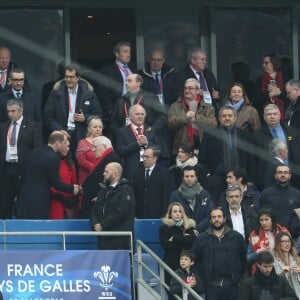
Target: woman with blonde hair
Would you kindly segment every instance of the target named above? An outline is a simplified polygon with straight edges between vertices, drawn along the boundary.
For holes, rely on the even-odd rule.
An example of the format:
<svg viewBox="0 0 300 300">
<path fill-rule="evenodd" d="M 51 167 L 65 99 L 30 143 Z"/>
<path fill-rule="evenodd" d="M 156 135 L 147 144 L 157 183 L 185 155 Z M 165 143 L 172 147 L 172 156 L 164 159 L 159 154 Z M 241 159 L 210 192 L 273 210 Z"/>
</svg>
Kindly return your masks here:
<svg viewBox="0 0 300 300">
<path fill-rule="evenodd" d="M 280 275 L 285 275 L 289 283 L 294 290 L 299 300 L 300 298 L 300 260 L 297 253 L 294 242 L 291 237 L 289 233 L 285 232 L 279 232 L 275 239 L 275 246 L 273 252 L 274 260 L 275 258 L 274 264 L 275 272 Z"/>
<path fill-rule="evenodd" d="M 94 165 L 97 160 L 92 150 L 92 141 L 94 138 L 102 135 L 103 127 L 103 123 L 100 117 L 96 116 L 90 116 L 87 121 L 88 123 L 88 130 L 87 137 L 79 141 L 76 152 L 76 157 L 79 167 L 78 180 L 80 184 L 83 184 L 86 178 L 90 172 Z"/>
<path fill-rule="evenodd" d="M 196 237 L 194 231 L 196 224 L 194 220 L 188 218 L 185 212 L 183 206 L 177 202 L 173 202 L 169 204 L 166 215 L 162 219 L 162 225 L 160 228 L 159 233 L 160 241 L 161 245 L 164 250 L 164 255 L 163 259 L 165 262 L 171 269 L 176 270 L 180 267 L 179 266 L 180 253 L 184 250 L 189 250 L 191 249 Z M 170 280 L 170 276 L 166 271 L 165 277 L 166 283 L 169 284 Z"/>
</svg>

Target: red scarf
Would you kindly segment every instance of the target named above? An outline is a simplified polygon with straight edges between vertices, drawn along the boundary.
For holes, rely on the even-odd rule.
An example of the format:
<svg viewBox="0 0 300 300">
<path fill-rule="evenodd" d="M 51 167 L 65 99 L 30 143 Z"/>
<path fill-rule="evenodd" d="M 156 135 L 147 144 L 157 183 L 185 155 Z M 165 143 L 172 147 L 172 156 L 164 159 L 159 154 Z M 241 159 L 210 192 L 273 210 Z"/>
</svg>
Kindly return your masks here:
<svg viewBox="0 0 300 300">
<path fill-rule="evenodd" d="M 285 120 L 284 119 L 284 104 L 283 100 L 278 97 L 279 96 L 275 96 L 270 99 L 270 100 L 266 102 L 264 106 L 265 106 L 272 103 L 277 105 L 280 111 L 281 115 L 281 121 Z M 263 75 L 262 80 L 261 92 L 268 97 L 268 85 L 271 79 L 272 81 L 273 79 L 270 75 L 270 74 L 265 72 Z M 278 88 L 282 91 L 284 90 L 284 86 L 283 77 L 282 71 L 277 71 L 276 74 L 275 80 Z"/>
<path fill-rule="evenodd" d="M 263 243 L 265 247 L 269 247 L 269 241 L 266 235 L 265 234 L 265 230 L 261 227 L 260 226 L 258 236 L 256 232 L 257 231 L 252 231 L 249 237 L 249 243 L 255 252 L 260 248 Z M 277 234 L 282 231 L 287 233 L 290 234 L 287 228 L 279 224 L 276 224 L 275 229 L 273 232 L 274 238 L 275 239 Z M 251 270 L 252 274 L 254 274 L 256 270 L 256 264 L 255 262 L 252 266 Z M 257 241 L 257 236 L 259 238 Z M 256 241 L 255 243 L 252 242 Z"/>
<path fill-rule="evenodd" d="M 187 132 L 188 142 L 192 144 L 194 144 L 194 138 L 199 134 L 198 130 L 192 127 L 192 124 L 188 124 L 187 127 Z M 189 103 L 189 101 L 183 96 L 182 100 L 187 109 L 190 110 Z M 199 93 L 195 99 L 198 104 L 199 105 L 201 101 L 201 97 Z"/>
</svg>

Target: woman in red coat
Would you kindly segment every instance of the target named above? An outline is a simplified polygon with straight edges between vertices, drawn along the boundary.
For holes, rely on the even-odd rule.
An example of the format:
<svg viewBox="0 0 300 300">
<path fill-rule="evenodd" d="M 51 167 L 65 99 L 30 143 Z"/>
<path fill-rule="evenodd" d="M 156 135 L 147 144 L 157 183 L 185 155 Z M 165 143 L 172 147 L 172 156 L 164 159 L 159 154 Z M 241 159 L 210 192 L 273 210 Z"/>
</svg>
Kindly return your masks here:
<svg viewBox="0 0 300 300">
<path fill-rule="evenodd" d="M 76 218 L 76 212 L 79 212 L 79 205 L 78 196 L 73 196 L 75 195 L 57 191 L 53 186 L 51 189 L 51 199 L 50 206 L 49 219 L 55 219 Z M 70 184 L 77 184 L 77 179 L 76 170 L 74 162 L 71 157 L 71 154 L 68 146 L 65 152 L 60 161 L 59 171 L 61 180 L 63 183 Z M 70 142 L 70 135 L 66 131 L 62 131 L 67 137 Z"/>
</svg>

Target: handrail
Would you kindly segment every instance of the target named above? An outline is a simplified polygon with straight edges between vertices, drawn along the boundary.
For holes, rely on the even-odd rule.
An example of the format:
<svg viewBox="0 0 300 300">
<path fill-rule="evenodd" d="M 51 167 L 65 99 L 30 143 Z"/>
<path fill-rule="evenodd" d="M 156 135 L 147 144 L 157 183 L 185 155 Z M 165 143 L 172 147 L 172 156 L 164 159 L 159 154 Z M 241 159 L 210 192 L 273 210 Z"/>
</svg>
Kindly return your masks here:
<svg viewBox="0 0 300 300">
<path fill-rule="evenodd" d="M 132 232 L 128 231 L 101 231 L 99 232 L 75 231 L 25 231 L 16 231 L 12 232 L 0 232 L 0 236 L 62 236 L 63 240 L 62 242 L 62 246 L 64 251 L 66 250 L 66 239 L 65 241 L 66 236 L 130 236 L 130 248 L 133 252 L 133 241 Z M 6 250 L 6 242 L 4 242 L 4 250 Z"/>
<path fill-rule="evenodd" d="M 181 278 L 159 257 L 148 247 L 140 240 L 137 240 L 136 245 L 137 243 L 138 264 L 138 281 L 141 282 L 140 278 L 142 278 L 143 267 L 157 279 L 160 283 L 160 291 L 166 288 L 169 292 L 169 287 L 164 281 L 164 271 L 167 271 L 173 278 L 179 282 L 182 287 L 182 293 L 183 297 L 181 298 L 175 294 L 175 298 L 178 299 L 188 300 L 188 295 L 191 294 L 195 299 L 200 300 L 204 299 L 191 288 L 185 284 Z M 156 260 L 159 265 L 160 275 L 158 276 L 146 265 L 142 262 L 142 250 L 143 250 Z M 144 287 L 150 292 L 149 286 L 146 286 L 145 282 L 143 282 Z M 161 299 L 164 300 L 163 296 Z"/>
</svg>

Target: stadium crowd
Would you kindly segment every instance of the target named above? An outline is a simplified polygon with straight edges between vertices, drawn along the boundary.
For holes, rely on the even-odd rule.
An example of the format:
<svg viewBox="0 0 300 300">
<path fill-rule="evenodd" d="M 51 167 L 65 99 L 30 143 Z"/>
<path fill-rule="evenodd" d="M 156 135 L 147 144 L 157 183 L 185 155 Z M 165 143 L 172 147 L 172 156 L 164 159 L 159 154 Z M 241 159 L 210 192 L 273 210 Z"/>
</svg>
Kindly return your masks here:
<svg viewBox="0 0 300 300">
<path fill-rule="evenodd" d="M 153 49 L 148 55 L 144 70 L 134 70 L 131 64 L 131 43 L 121 40 L 113 49 L 114 60 L 99 71 L 103 78 L 101 82 L 87 79 L 76 64 L 63 66 L 60 81 L 44 85 L 42 100 L 32 91 L 24 70 L 11 60 L 10 49 L 0 46 L 0 218 L 41 219 L 90 218 L 94 231 L 133 231 L 134 218 L 163 219 L 159 234 L 166 264 L 179 273 L 189 285 L 204 294 L 207 300 L 224 299 L 300 299 L 300 263 L 295 246 L 300 230 L 300 81 L 290 78 L 283 67 L 280 57 L 274 53 L 264 54 L 262 61 L 262 75 L 253 83 L 249 78 L 249 66 L 243 61 L 232 63 L 233 81 L 224 96 L 215 77 L 207 67 L 206 53 L 200 48 L 189 49 L 186 66 L 178 71 L 165 63 L 166 58 L 163 49 Z M 99 241 L 99 249 L 123 249 L 128 247 L 123 239 L 102 237 Z"/>
</svg>

